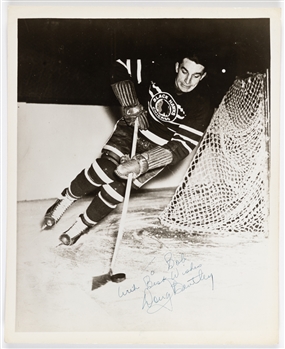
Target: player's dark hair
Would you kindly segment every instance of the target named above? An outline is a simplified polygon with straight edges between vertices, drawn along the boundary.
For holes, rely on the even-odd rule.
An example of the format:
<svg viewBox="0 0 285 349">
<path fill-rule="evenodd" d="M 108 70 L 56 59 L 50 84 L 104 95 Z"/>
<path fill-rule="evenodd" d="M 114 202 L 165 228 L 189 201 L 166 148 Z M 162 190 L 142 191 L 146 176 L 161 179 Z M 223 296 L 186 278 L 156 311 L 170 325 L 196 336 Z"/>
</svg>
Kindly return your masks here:
<svg viewBox="0 0 285 349">
<path fill-rule="evenodd" d="M 207 57 L 205 53 L 197 51 L 191 51 L 183 54 L 183 53 L 178 56 L 180 57 L 177 57 L 177 61 L 180 65 L 181 64 L 184 58 L 188 58 L 189 60 L 193 61 L 197 64 L 201 64 L 202 65 L 205 67 L 204 71 L 208 70 L 207 69 L 208 64 L 207 63 Z"/>
</svg>

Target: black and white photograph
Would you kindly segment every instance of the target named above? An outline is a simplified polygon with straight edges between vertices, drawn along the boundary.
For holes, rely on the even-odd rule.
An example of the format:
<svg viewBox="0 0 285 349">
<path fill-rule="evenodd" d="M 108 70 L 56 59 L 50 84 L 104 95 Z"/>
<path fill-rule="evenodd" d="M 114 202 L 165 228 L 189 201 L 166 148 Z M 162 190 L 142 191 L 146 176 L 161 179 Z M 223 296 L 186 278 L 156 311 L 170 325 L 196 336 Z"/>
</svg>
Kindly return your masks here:
<svg viewBox="0 0 285 349">
<path fill-rule="evenodd" d="M 280 10 L 275 8 L 259 9 L 135 7 L 126 8 L 66 7 L 13 7 L 9 8 L 8 25 L 9 104 L 8 109 L 8 168 L 7 271 L 5 339 L 7 343 L 118 345 L 250 345 L 269 346 L 278 344 L 278 246 L 278 157 L 280 77 Z"/>
</svg>

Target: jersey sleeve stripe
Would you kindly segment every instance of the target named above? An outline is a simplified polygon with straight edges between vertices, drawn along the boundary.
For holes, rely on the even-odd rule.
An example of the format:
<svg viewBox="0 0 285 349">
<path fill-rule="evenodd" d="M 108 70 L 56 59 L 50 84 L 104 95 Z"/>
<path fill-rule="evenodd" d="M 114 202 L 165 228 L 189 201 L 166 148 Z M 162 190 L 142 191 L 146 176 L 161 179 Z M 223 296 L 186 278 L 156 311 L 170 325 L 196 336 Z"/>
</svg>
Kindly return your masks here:
<svg viewBox="0 0 285 349">
<path fill-rule="evenodd" d="M 180 134 L 175 134 L 172 139 L 178 137 L 179 140 L 179 137 L 187 142 L 195 145 L 196 146 L 199 142 L 190 138 L 184 136 Z"/>
<path fill-rule="evenodd" d="M 167 142 L 168 144 L 168 140 L 165 139 L 160 137 L 157 135 L 148 130 L 140 130 L 140 134 L 141 132 L 144 136 L 158 145 L 162 145 L 161 146 L 166 144 Z"/>
<path fill-rule="evenodd" d="M 191 153 L 193 149 L 189 146 L 188 145 L 184 140 L 175 138 L 172 138 L 172 141 L 176 141 L 181 143 L 188 152 Z"/>
<path fill-rule="evenodd" d="M 204 134 L 202 133 L 201 135 L 196 133 L 190 132 L 187 130 L 185 130 L 180 128 L 175 132 L 178 134 L 184 137 L 191 139 L 195 141 L 199 141 L 201 137 Z"/>
<path fill-rule="evenodd" d="M 142 74 L 142 68 L 141 59 L 138 59 L 137 62 L 137 80 L 139 85 L 142 81 L 142 77 L 141 72 Z"/>
<path fill-rule="evenodd" d="M 203 132 L 198 130 L 185 125 L 180 125 L 180 129 L 181 128 L 187 131 L 195 134 L 199 136 L 202 136 L 203 134 Z"/>
<path fill-rule="evenodd" d="M 124 66 L 127 70 L 129 75 L 131 76 L 131 63 L 130 59 L 127 59 L 126 61 L 126 65 L 123 61 L 119 59 L 115 61 L 117 62 Z"/>
</svg>

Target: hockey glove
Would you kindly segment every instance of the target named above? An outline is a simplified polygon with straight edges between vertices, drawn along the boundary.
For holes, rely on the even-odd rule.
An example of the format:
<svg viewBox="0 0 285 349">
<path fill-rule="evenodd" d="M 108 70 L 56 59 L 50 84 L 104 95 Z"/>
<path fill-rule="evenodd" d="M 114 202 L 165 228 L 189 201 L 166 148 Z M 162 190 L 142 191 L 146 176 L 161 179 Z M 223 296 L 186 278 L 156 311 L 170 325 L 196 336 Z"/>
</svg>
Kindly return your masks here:
<svg viewBox="0 0 285 349">
<path fill-rule="evenodd" d="M 149 126 L 149 124 L 147 118 L 147 113 L 144 109 L 142 105 L 138 104 L 137 106 L 131 107 L 124 107 L 123 110 L 123 116 L 126 122 L 129 126 L 134 126 L 134 124 L 137 117 L 138 119 L 138 126 L 140 130 L 147 130 Z"/>
<path fill-rule="evenodd" d="M 148 171 L 156 168 L 163 167 L 171 163 L 173 159 L 173 156 L 171 151 L 167 149 L 157 146 L 157 147 L 148 151 L 144 153 L 135 155 L 131 160 L 127 160 L 127 156 L 123 156 L 121 163 L 117 168 L 115 172 L 120 178 L 127 179 L 129 174 L 133 173 L 133 179 L 137 178 Z"/>
<path fill-rule="evenodd" d="M 134 83 L 130 80 L 125 80 L 112 84 L 112 88 L 119 102 L 123 108 L 123 116 L 128 125 L 133 126 L 136 118 L 139 118 L 139 128 L 142 130 L 146 130 L 148 127 L 147 113 L 140 104 L 137 97 L 135 88 Z"/>
</svg>

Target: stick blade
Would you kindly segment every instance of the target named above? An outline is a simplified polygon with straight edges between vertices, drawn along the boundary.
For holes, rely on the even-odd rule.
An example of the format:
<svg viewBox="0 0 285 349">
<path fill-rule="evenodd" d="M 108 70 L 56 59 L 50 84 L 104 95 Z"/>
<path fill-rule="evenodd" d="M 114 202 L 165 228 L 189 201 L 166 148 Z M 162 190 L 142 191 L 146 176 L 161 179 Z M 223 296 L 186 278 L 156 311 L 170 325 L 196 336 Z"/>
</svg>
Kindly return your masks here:
<svg viewBox="0 0 285 349">
<path fill-rule="evenodd" d="M 110 274 L 104 274 L 104 275 L 93 277 L 92 282 L 92 287 L 91 289 L 92 291 L 101 287 L 102 286 L 104 286 L 107 282 L 111 280 L 111 278 Z"/>
</svg>

